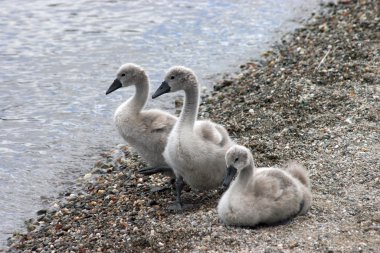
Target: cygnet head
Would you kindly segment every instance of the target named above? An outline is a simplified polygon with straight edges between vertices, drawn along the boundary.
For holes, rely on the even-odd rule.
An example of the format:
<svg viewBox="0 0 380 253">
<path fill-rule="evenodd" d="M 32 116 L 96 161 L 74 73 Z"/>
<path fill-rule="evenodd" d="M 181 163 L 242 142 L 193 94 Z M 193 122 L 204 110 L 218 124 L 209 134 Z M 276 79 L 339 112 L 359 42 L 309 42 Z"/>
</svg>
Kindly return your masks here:
<svg viewBox="0 0 380 253">
<path fill-rule="evenodd" d="M 226 153 L 225 157 L 227 168 L 227 174 L 224 180 L 223 185 L 223 186 L 228 187 L 233 180 L 237 172 L 240 171 L 253 163 L 253 158 L 251 152 L 246 147 L 239 145 L 235 145 L 228 149 Z"/>
<path fill-rule="evenodd" d="M 153 99 L 166 93 L 179 91 L 180 90 L 184 90 L 197 88 L 198 84 L 196 75 L 195 74 L 191 69 L 181 66 L 176 66 L 171 68 L 170 68 L 166 75 L 164 80 L 161 85 L 152 96 Z"/>
<path fill-rule="evenodd" d="M 132 85 L 136 85 L 140 81 L 142 77 L 145 77 L 145 72 L 143 68 L 137 65 L 131 63 L 127 63 L 127 64 L 122 65 L 117 72 L 116 78 L 109 88 L 106 93 L 106 95 L 118 89 L 123 87 L 127 87 Z"/>
</svg>

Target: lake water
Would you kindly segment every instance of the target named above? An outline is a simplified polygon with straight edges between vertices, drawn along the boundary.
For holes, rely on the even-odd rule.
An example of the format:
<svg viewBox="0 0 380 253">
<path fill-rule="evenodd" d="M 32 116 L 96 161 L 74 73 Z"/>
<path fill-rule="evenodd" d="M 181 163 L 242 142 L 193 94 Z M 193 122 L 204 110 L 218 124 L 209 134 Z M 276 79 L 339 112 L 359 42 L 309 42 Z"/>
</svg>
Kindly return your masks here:
<svg viewBox="0 0 380 253">
<path fill-rule="evenodd" d="M 195 70 L 203 84 L 211 88 L 217 74 L 238 70 L 238 65 L 258 56 L 284 34 L 298 26 L 300 20 L 308 17 L 318 9 L 319 0 L 278 0 L 164 1 L 122 0 L 96 1 L 81 0 L 71 1 L 13 0 L 0 2 L 0 213 L 0 248 L 4 246 L 5 240 L 13 231 L 22 229 L 23 220 L 33 217 L 36 211 L 43 207 L 44 199 L 56 196 L 79 177 L 88 171 L 101 152 L 110 149 L 123 142 L 112 125 L 112 115 L 117 106 L 133 93 L 134 89 L 121 89 L 105 97 L 105 91 L 114 79 L 116 71 L 122 63 L 133 62 L 143 66 L 149 74 L 153 91 L 161 82 L 166 69 L 173 65 L 185 65 Z M 173 103 L 170 99 L 149 101 L 150 106 L 173 110 Z"/>
</svg>

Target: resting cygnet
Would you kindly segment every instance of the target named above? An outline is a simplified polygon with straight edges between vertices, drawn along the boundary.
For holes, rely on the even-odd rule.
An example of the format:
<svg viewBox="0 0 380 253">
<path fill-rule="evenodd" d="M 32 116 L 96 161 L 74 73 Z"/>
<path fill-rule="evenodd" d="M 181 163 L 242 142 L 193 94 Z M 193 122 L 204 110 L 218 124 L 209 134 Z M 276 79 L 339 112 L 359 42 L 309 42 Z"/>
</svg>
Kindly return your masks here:
<svg viewBox="0 0 380 253">
<path fill-rule="evenodd" d="M 284 169 L 271 167 L 265 168 L 255 168 L 254 161 L 251 152 L 246 148 L 239 145 L 235 145 L 228 150 L 226 154 L 227 174 L 223 184 L 229 188 L 223 195 L 219 202 L 217 209 L 219 217 L 226 225 L 247 226 L 252 227 L 258 224 L 274 224 L 288 219 L 300 214 L 305 214 L 310 207 L 311 203 L 310 183 L 306 170 L 300 165 L 295 162 L 291 162 L 286 165 Z M 229 185 L 233 179 L 237 171 L 237 178 Z"/>
<path fill-rule="evenodd" d="M 176 175 L 176 185 L 177 203 L 169 208 L 176 210 L 181 210 L 183 206 L 181 199 L 181 193 L 184 181 L 193 188 L 201 190 L 207 190 L 215 188 L 221 185 L 226 174 L 225 165 L 225 152 L 234 144 L 230 138 L 225 128 L 210 121 L 197 121 L 199 94 L 199 86 L 196 75 L 188 68 L 177 66 L 170 69 L 167 74 L 164 81 L 151 98 L 155 98 L 165 93 L 174 92 L 182 90 L 185 92 L 185 99 L 183 108 L 178 120 L 169 136 L 167 145 L 163 154 L 165 159 Z"/>
<path fill-rule="evenodd" d="M 115 112 L 114 117 L 114 122 L 120 135 L 127 141 L 129 145 L 133 147 L 152 168 L 144 168 L 138 172 L 145 174 L 153 174 L 159 172 L 165 172 L 172 173 L 170 168 L 167 164 L 162 154 L 166 145 L 168 135 L 177 120 L 175 116 L 160 110 L 155 109 L 149 110 L 143 110 L 147 100 L 149 92 L 149 80 L 143 68 L 134 64 L 128 63 L 121 66 L 117 73 L 117 77 L 107 91 L 106 95 L 122 87 L 136 86 L 136 92 L 134 96 L 119 106 Z"/>
</svg>

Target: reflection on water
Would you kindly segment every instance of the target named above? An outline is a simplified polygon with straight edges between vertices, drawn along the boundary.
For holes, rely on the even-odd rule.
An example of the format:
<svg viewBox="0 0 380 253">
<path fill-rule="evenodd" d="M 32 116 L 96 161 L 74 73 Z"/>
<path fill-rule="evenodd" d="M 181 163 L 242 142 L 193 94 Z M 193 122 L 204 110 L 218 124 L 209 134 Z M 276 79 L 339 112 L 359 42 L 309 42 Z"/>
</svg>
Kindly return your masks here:
<svg viewBox="0 0 380 253">
<path fill-rule="evenodd" d="M 164 74 L 164 70 L 175 64 L 185 65 L 194 69 L 204 84 L 210 85 L 210 79 L 214 74 L 232 70 L 234 66 L 256 56 L 283 33 L 292 29 L 301 17 L 308 17 L 312 10 L 316 10 L 318 2 L 313 0 L 278 0 L 172 1 L 145 1 L 141 0 L 117 1 L 89 1 L 85 0 L 67 1 L 60 0 L 46 1 L 13 0 L 2 2 L 0 12 L 0 204 L 0 246 L 11 232 L 20 228 L 23 220 L 32 216 L 42 205 L 41 196 L 54 196 L 88 169 L 101 151 L 109 149 L 122 141 L 118 136 L 111 123 L 113 111 L 134 89 L 125 89 L 117 91 L 106 97 L 104 93 L 113 79 L 116 71 L 123 62 L 134 62 L 143 66 L 149 73 L 153 89 L 157 87 Z M 153 106 L 170 109 L 173 103 L 167 100 L 148 101 Z"/>
</svg>

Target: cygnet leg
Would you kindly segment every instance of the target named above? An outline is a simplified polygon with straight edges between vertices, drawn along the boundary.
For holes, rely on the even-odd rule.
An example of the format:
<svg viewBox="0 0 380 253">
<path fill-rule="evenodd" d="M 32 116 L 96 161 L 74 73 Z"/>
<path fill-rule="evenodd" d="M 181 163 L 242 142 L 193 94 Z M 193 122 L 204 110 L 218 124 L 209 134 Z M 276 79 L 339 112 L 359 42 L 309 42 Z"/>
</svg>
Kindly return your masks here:
<svg viewBox="0 0 380 253">
<path fill-rule="evenodd" d="M 184 186 L 184 182 L 182 177 L 180 175 L 178 178 L 177 176 L 176 183 L 176 202 L 182 207 L 183 204 L 181 198 L 181 193 L 183 189 Z"/>
<path fill-rule="evenodd" d="M 168 209 L 174 211 L 182 211 L 189 208 L 193 207 L 193 205 L 191 204 L 183 204 L 181 197 L 181 193 L 183 189 L 184 185 L 183 177 L 179 176 L 176 179 L 176 203 L 169 206 Z"/>
</svg>

